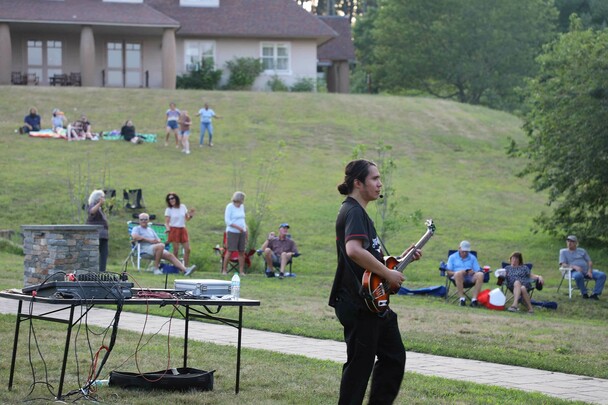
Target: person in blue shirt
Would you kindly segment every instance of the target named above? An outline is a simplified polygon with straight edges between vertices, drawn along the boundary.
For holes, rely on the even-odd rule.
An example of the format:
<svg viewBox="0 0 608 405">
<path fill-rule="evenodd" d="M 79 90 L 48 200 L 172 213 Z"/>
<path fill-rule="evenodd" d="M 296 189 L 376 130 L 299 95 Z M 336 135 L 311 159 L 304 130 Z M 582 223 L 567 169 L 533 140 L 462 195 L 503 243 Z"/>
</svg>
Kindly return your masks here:
<svg viewBox="0 0 608 405">
<path fill-rule="evenodd" d="M 36 108 L 32 107 L 29 112 L 29 114 L 24 117 L 24 125 L 18 129 L 21 134 L 27 134 L 32 131 L 40 131 L 41 127 L 41 117 L 38 113 Z"/>
<path fill-rule="evenodd" d="M 463 287 L 465 283 L 470 284 L 474 284 L 473 295 L 471 301 L 471 307 L 479 307 L 477 297 L 482 287 L 484 275 L 475 256 L 469 252 L 471 251 L 471 242 L 464 240 L 460 243 L 458 251 L 449 256 L 447 264 L 447 276 L 454 279 L 460 299 L 460 306 L 466 306 L 466 299 Z"/>
</svg>

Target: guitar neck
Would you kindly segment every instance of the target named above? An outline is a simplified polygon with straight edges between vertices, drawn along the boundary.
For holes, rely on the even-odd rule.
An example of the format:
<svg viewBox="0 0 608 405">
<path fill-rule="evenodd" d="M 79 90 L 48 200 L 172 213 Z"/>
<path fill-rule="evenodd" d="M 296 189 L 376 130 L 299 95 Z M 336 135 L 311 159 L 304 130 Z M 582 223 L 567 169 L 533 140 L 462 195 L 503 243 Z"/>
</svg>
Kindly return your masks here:
<svg viewBox="0 0 608 405">
<path fill-rule="evenodd" d="M 430 239 L 433 235 L 434 232 L 430 229 L 427 229 L 427 231 L 408 253 L 402 258 L 395 270 L 403 272 L 406 266 L 410 264 L 413 260 L 416 250 L 421 249 Z"/>
</svg>

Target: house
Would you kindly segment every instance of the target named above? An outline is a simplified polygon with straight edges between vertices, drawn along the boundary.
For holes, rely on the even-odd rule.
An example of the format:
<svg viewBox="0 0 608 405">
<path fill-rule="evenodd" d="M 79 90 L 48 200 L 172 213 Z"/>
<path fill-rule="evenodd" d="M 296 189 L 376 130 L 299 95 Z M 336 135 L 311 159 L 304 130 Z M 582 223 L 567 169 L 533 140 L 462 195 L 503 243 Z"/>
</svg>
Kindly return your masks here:
<svg viewBox="0 0 608 405">
<path fill-rule="evenodd" d="M 0 84 L 15 84 L 36 83 L 40 85 L 60 85 L 71 84 L 102 87 L 145 87 L 175 89 L 176 77 L 196 68 L 201 59 L 214 64 L 215 68 L 224 70 L 223 83 L 228 76 L 224 64 L 236 57 L 260 58 L 265 68 L 263 74 L 255 81 L 254 90 L 265 90 L 269 80 L 276 75 L 288 86 L 303 78 L 317 78 L 317 48 L 340 34 L 322 19 L 309 13 L 292 0 L 0 0 Z"/>
</svg>

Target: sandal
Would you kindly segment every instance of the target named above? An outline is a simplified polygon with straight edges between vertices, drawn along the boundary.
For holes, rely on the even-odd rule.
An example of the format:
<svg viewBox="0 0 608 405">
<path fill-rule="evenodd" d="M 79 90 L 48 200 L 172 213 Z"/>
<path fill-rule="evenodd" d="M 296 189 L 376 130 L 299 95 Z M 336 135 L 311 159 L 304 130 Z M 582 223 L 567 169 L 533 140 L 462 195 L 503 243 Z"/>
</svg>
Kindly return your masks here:
<svg viewBox="0 0 608 405">
<path fill-rule="evenodd" d="M 514 306 L 512 306 L 507 309 L 510 312 L 518 312 L 519 310 L 519 308 Z"/>
</svg>

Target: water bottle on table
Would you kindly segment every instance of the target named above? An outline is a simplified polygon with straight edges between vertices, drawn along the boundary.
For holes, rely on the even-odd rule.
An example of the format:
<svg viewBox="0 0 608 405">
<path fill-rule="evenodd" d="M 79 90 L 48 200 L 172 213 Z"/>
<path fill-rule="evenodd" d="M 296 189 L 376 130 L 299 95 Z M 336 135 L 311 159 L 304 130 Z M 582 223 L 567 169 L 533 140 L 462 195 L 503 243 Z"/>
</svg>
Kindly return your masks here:
<svg viewBox="0 0 608 405">
<path fill-rule="evenodd" d="M 239 274 L 235 273 L 231 280 L 231 290 L 232 300 L 238 300 L 240 297 L 240 279 Z"/>
</svg>

